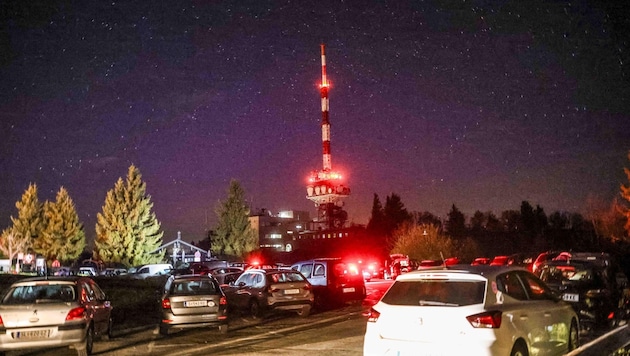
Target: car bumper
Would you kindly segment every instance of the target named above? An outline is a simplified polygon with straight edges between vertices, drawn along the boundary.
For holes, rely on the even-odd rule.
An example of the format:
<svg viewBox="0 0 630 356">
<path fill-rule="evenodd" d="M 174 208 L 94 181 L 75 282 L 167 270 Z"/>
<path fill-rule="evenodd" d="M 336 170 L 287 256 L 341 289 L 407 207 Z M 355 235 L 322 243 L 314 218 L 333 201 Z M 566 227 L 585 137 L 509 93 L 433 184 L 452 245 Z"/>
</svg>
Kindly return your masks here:
<svg viewBox="0 0 630 356">
<path fill-rule="evenodd" d="M 175 315 L 171 313 L 163 314 L 161 324 L 162 326 L 180 328 L 190 328 L 200 326 L 210 326 L 214 325 L 227 324 L 228 320 L 226 315 L 214 314 L 181 315 Z"/>
<path fill-rule="evenodd" d="M 69 328 L 61 329 L 57 327 L 41 328 L 12 328 L 0 330 L 0 350 L 9 350 L 52 347 L 65 346 L 79 344 L 85 341 L 86 334 L 87 330 L 84 324 L 73 328 Z M 30 336 L 23 336 L 29 333 L 36 332 L 44 333 L 44 330 L 47 330 L 48 335 Z"/>
</svg>

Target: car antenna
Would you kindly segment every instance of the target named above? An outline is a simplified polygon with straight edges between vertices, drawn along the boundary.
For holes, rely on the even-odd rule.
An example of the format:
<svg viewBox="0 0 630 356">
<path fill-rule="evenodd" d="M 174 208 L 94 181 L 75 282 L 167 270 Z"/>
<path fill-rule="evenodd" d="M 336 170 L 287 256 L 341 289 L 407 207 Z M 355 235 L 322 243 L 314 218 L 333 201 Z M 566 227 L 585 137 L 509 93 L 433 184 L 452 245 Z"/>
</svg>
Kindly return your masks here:
<svg viewBox="0 0 630 356">
<path fill-rule="evenodd" d="M 444 269 L 447 269 L 447 267 L 442 251 L 440 251 L 441 261 L 442 259 L 442 265 Z"/>
</svg>

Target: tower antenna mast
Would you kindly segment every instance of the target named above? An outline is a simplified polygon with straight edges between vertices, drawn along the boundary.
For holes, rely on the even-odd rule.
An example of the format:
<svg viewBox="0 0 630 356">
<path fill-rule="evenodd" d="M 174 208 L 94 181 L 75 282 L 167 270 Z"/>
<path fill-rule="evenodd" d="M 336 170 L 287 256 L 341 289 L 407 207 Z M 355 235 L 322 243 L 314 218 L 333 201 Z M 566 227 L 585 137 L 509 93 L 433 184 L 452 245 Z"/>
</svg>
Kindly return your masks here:
<svg viewBox="0 0 630 356">
<path fill-rule="evenodd" d="M 329 97 L 328 97 L 330 86 L 326 72 L 326 64 L 325 45 L 321 43 L 321 66 L 322 76 L 320 88 L 322 119 L 321 125 L 322 137 L 322 151 L 323 167 L 321 171 L 315 171 L 311 174 L 307 188 L 307 198 L 315 203 L 318 208 L 318 217 L 317 221 L 322 227 L 330 229 L 344 226 L 348 214 L 340 208 L 344 205 L 342 199 L 346 197 L 350 194 L 350 189 L 342 183 L 342 175 L 332 170 L 331 149 L 331 128 L 329 118 Z"/>
</svg>

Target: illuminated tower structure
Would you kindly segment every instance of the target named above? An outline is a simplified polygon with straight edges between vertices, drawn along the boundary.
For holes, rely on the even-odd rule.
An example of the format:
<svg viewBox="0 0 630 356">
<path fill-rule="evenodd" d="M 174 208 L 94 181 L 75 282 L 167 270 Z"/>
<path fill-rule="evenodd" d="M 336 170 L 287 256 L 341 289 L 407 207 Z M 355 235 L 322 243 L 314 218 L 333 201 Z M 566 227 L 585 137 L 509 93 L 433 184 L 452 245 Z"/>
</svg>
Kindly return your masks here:
<svg viewBox="0 0 630 356">
<path fill-rule="evenodd" d="M 321 126 L 322 134 L 323 164 L 323 169 L 320 171 L 313 171 L 310 176 L 307 187 L 307 199 L 313 201 L 318 210 L 318 215 L 315 221 L 316 228 L 323 229 L 333 229 L 343 227 L 347 219 L 347 213 L 342 209 L 343 205 L 343 198 L 347 197 L 350 193 L 350 189 L 343 184 L 342 175 L 332 170 L 330 143 L 329 101 L 328 94 L 330 84 L 327 79 L 326 72 L 325 46 L 321 43 L 321 52 L 322 80 L 320 85 L 322 118 Z"/>
</svg>

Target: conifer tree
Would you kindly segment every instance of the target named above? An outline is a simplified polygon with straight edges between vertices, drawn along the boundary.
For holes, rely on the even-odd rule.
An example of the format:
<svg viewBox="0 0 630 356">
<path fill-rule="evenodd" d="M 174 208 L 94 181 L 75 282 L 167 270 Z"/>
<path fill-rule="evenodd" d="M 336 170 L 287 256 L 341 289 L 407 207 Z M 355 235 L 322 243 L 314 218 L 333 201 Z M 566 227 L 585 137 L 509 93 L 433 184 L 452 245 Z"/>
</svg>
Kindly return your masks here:
<svg viewBox="0 0 630 356">
<path fill-rule="evenodd" d="M 146 195 L 146 184 L 142 180 L 141 173 L 137 167 L 130 165 L 125 182 L 121 177 L 116 181 L 114 188 L 108 192 L 101 213 L 97 213 L 96 235 L 94 256 L 104 262 L 116 262 L 131 266 L 162 262 L 164 258 L 164 252 L 155 252 L 162 244 L 163 233 L 160 224 L 152 210 L 153 206 L 150 195 Z"/>
<path fill-rule="evenodd" d="M 43 206 L 43 227 L 41 235 L 34 242 L 34 250 L 42 255 L 50 262 L 56 259 L 60 261 L 67 262 L 75 260 L 83 251 L 86 245 L 83 225 L 81 224 L 74 204 L 66 189 L 61 187 L 57 194 L 55 202 L 46 201 Z"/>
<path fill-rule="evenodd" d="M 244 191 L 239 182 L 235 180 L 231 180 L 226 201 L 219 204 L 215 210 L 219 221 L 216 230 L 216 236 L 212 242 L 212 252 L 218 255 L 243 256 L 259 247 L 258 236 L 251 226 L 248 219 L 250 212 L 244 201 Z"/>
<path fill-rule="evenodd" d="M 18 218 L 11 216 L 12 226 L 4 230 L 0 238 L 0 250 L 11 260 L 16 257 L 18 253 L 26 253 L 28 248 L 32 247 L 34 239 L 38 238 L 42 229 L 42 205 L 39 201 L 37 194 L 37 188 L 36 184 L 30 184 L 23 194 L 21 200 L 15 203 L 18 213 Z"/>
</svg>

